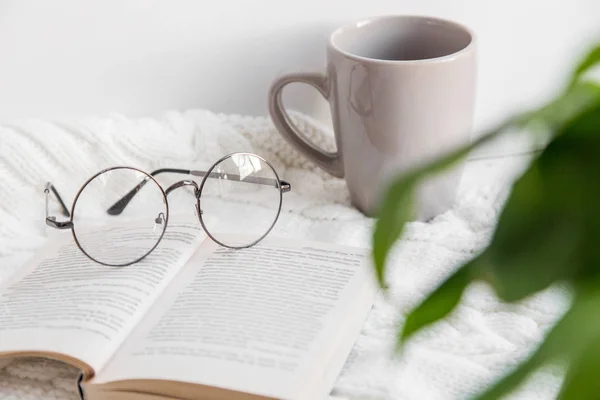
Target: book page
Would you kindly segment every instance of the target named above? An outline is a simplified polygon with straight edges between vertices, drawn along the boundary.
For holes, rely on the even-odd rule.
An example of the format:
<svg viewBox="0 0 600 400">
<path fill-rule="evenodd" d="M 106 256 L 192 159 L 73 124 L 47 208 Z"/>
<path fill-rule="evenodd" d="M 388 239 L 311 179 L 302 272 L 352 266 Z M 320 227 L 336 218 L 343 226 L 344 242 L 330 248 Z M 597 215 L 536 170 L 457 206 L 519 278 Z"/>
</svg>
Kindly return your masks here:
<svg viewBox="0 0 600 400">
<path fill-rule="evenodd" d="M 99 264 L 86 257 L 76 245 L 70 232 L 63 232 L 49 242 L 42 251 L 0 289 L 0 353 L 27 352 L 50 352 L 62 354 L 82 361 L 97 371 L 106 362 L 167 283 L 198 247 L 205 235 L 199 224 L 170 223 L 162 240 L 152 253 L 138 263 L 123 267 L 111 267 Z M 147 229 L 119 226 L 120 231 L 126 230 L 128 245 L 147 246 L 143 234 Z M 100 240 L 103 233 L 109 238 L 114 237 L 114 227 L 96 231 L 94 235 Z"/>
<path fill-rule="evenodd" d="M 368 250 L 327 244 L 267 238 L 256 246 L 247 249 L 233 250 L 221 247 L 207 240 L 174 279 L 104 370 L 100 371 L 91 384 L 130 379 L 162 379 L 191 382 L 279 398 L 295 398 L 311 374 L 321 378 L 335 352 L 337 336 L 357 333 L 338 332 L 339 327 L 347 326 L 348 313 L 353 313 L 357 298 L 364 302 L 360 318 L 365 319 L 376 292 Z M 355 296 L 366 291 L 370 292 L 368 296 Z"/>
</svg>

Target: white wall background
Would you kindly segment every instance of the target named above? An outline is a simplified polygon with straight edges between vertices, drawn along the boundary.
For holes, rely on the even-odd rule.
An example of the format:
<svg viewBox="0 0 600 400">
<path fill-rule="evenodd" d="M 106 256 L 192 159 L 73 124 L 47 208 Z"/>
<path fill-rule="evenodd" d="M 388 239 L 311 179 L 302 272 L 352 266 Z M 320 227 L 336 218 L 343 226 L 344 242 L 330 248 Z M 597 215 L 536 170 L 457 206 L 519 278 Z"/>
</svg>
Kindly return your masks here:
<svg viewBox="0 0 600 400">
<path fill-rule="evenodd" d="M 337 25 L 366 16 L 385 14 L 426 14 L 454 19 L 469 25 L 477 32 L 480 52 L 478 97 L 476 124 L 477 130 L 524 105 L 535 104 L 558 88 L 573 61 L 593 39 L 600 39 L 600 0 L 296 0 L 107 0 L 97 1 L 65 0 L 0 0 L 0 121 L 29 117 L 58 117 L 116 112 L 134 116 L 155 114 L 168 109 L 206 108 L 219 112 L 263 115 L 267 113 L 266 98 L 270 81 L 278 74 L 297 70 L 321 70 L 325 62 L 325 46 L 328 35 Z M 286 96 L 289 105 L 320 118 L 326 118 L 325 105 L 311 89 L 293 87 Z"/>
</svg>

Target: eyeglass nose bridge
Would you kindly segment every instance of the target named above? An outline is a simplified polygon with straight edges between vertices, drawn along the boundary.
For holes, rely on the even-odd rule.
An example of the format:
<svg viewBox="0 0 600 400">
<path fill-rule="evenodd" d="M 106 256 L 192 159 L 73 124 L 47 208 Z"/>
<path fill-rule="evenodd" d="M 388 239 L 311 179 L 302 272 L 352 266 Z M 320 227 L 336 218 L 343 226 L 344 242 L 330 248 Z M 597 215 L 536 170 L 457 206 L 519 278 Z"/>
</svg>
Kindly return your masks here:
<svg viewBox="0 0 600 400">
<path fill-rule="evenodd" d="M 199 187 L 197 183 L 195 181 L 191 180 L 183 180 L 173 184 L 166 189 L 165 194 L 168 195 L 173 191 L 181 187 L 188 186 L 193 186 L 194 188 L 194 194 L 197 199 L 199 196 Z"/>
<path fill-rule="evenodd" d="M 197 200 L 199 198 L 200 192 L 198 184 L 192 180 L 183 180 L 173 184 L 166 189 L 165 193 L 167 196 L 173 191 L 181 187 L 188 186 L 194 186 L 194 194 Z M 195 207 L 196 208 L 198 215 L 199 219 L 203 212 L 197 201 Z"/>
</svg>

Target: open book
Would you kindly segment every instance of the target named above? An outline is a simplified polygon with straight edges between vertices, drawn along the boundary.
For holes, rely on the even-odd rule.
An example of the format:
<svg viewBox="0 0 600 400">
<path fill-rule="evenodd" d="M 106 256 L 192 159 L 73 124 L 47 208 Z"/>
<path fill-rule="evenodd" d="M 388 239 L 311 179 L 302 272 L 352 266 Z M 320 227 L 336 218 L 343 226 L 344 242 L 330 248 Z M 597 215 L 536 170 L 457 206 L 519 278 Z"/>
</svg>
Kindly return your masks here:
<svg viewBox="0 0 600 400">
<path fill-rule="evenodd" d="M 268 238 L 256 246 L 241 250 L 222 248 L 206 237 L 198 224 L 171 224 L 162 241 L 152 254 L 139 263 L 119 268 L 103 266 L 88 259 L 79 251 L 68 233 L 52 239 L 42 252 L 0 288 L 0 357 L 36 356 L 61 360 L 80 368 L 84 375 L 83 389 L 86 399 L 285 399 L 320 399 L 328 394 L 349 353 L 373 302 L 376 291 L 366 250 L 329 244 Z"/>
</svg>

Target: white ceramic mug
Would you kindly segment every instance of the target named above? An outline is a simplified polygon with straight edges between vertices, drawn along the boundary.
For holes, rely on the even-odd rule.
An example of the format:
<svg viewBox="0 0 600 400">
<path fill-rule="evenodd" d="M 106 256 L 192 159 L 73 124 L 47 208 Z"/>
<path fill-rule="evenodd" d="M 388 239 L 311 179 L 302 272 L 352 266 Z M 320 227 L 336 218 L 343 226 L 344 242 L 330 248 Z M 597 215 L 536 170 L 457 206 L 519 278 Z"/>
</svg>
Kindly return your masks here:
<svg viewBox="0 0 600 400">
<path fill-rule="evenodd" d="M 327 73 L 300 73 L 283 76 L 273 82 L 269 95 L 269 110 L 274 123 L 283 137 L 324 170 L 337 177 L 345 177 L 353 204 L 367 215 L 375 215 L 382 194 L 390 179 L 469 141 L 473 116 L 476 73 L 475 37 L 469 29 L 457 23 L 432 17 L 408 16 L 385 16 L 363 20 L 340 27 L 330 37 L 327 54 Z M 303 82 L 314 86 L 330 103 L 338 152 L 328 153 L 310 143 L 292 123 L 282 104 L 282 89 L 291 82 Z M 460 179 L 462 168 L 455 169 L 429 180 L 420 187 L 418 197 L 418 218 L 426 219 L 446 210 L 452 205 Z"/>
</svg>

